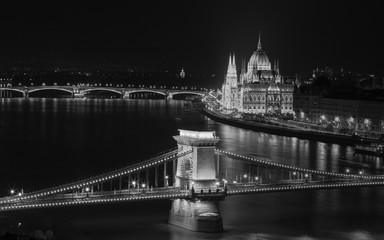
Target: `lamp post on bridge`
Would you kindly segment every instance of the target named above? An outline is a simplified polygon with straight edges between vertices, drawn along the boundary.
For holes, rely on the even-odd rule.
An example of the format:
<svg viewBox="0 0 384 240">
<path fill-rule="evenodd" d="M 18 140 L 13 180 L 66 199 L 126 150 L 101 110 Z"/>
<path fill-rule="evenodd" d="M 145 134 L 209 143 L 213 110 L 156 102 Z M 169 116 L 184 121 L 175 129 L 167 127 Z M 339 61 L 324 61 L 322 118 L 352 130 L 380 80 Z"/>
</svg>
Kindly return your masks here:
<svg viewBox="0 0 384 240">
<path fill-rule="evenodd" d="M 168 188 L 168 183 L 169 185 L 168 180 L 169 178 L 167 174 L 165 177 L 164 183 L 165 181 L 165 187 Z"/>
<path fill-rule="evenodd" d="M 255 178 L 254 178 L 256 183 L 259 183 L 259 176 L 255 176 Z"/>
<path fill-rule="evenodd" d="M 248 175 L 246 174 L 243 175 L 244 181 L 245 182 L 247 182 Z"/>
</svg>

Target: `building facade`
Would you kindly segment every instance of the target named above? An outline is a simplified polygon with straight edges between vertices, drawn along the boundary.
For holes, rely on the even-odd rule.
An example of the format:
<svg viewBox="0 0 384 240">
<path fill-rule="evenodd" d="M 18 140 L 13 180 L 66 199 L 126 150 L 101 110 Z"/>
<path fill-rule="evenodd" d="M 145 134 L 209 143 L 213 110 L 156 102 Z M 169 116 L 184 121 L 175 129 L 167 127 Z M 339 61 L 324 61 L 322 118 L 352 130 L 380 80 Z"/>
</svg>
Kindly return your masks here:
<svg viewBox="0 0 384 240">
<path fill-rule="evenodd" d="M 300 121 L 316 125 L 321 129 L 337 132 L 347 133 L 351 133 L 355 132 L 360 134 L 369 135 L 376 135 L 384 133 L 384 101 L 374 100 L 358 99 L 358 95 L 355 99 L 349 99 L 335 98 L 329 95 L 326 90 L 319 90 L 311 89 L 304 91 L 297 89 L 294 93 L 294 114 L 296 119 Z"/>
<path fill-rule="evenodd" d="M 229 110 L 237 111 L 241 113 L 258 114 L 280 114 L 293 113 L 293 92 L 294 86 L 291 84 L 285 84 L 279 70 L 279 64 L 276 60 L 273 66 L 265 52 L 263 52 L 260 35 L 256 51 L 254 51 L 247 64 L 243 60 L 240 74 L 237 73 L 235 54 L 230 54 L 228 67 L 224 82 L 222 86 L 222 105 L 224 109 Z"/>
</svg>

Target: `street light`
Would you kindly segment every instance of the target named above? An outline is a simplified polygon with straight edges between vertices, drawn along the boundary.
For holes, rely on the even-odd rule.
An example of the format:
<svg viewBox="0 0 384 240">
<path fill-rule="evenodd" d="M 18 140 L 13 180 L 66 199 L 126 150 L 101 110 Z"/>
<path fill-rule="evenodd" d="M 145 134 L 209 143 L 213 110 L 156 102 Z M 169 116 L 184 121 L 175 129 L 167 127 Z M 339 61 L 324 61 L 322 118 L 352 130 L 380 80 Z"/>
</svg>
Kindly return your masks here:
<svg viewBox="0 0 384 240">
<path fill-rule="evenodd" d="M 88 186 L 85 188 L 86 195 L 88 198 L 89 194 L 88 196 L 90 189 Z"/>
<path fill-rule="evenodd" d="M 165 184 L 167 188 L 168 186 L 168 178 L 169 178 L 167 174 L 165 177 Z"/>
<path fill-rule="evenodd" d="M 11 188 L 10 193 L 12 196 L 15 192 L 15 190 L 13 189 L 12 190 Z"/>
<path fill-rule="evenodd" d="M 134 187 L 136 187 L 136 181 L 132 181 L 133 188 Z"/>
<path fill-rule="evenodd" d="M 346 173 L 350 173 L 350 169 L 348 168 L 344 171 L 346 171 Z"/>
</svg>

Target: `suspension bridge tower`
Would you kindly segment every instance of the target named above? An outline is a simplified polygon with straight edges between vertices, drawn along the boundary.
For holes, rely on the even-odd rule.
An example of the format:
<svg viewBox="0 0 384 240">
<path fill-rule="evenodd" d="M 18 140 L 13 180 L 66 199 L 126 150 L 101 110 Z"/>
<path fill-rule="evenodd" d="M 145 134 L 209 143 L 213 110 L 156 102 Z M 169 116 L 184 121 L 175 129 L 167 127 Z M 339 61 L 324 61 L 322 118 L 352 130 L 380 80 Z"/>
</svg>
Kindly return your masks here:
<svg viewBox="0 0 384 240">
<path fill-rule="evenodd" d="M 225 198 L 226 194 L 225 190 L 219 188 L 216 169 L 215 154 L 215 146 L 219 140 L 215 135 L 215 131 L 198 131 L 180 130 L 180 135 L 174 137 L 178 144 L 178 149 L 179 153 L 187 152 L 189 154 L 181 154 L 178 159 L 175 180 L 175 186 L 183 190 L 191 190 L 191 197 L 187 199 L 177 199 L 173 200 L 170 212 L 169 223 L 175 225 L 194 231 L 205 232 L 221 232 L 223 229 L 222 218 L 220 214 L 220 207 L 219 202 Z"/>
</svg>

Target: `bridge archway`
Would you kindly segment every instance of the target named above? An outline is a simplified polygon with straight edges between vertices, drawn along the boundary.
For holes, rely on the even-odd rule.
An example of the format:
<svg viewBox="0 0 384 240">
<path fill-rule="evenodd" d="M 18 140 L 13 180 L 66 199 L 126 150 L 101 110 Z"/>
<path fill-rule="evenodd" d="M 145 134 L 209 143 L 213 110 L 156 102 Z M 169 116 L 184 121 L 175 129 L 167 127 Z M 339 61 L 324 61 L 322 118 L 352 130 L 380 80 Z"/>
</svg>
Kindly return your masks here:
<svg viewBox="0 0 384 240">
<path fill-rule="evenodd" d="M 192 100 L 198 98 L 200 98 L 205 94 L 201 93 L 186 91 L 182 91 L 184 92 L 178 92 L 170 93 L 169 96 L 170 99 L 181 100 Z"/>
<path fill-rule="evenodd" d="M 0 98 L 6 98 L 21 97 L 25 97 L 25 92 L 22 90 L 10 88 L 0 88 Z"/>
<path fill-rule="evenodd" d="M 144 90 L 139 90 L 127 91 L 125 94 L 125 98 L 136 99 L 164 99 L 166 95 L 166 93 L 161 91 L 142 89 Z"/>
<path fill-rule="evenodd" d="M 101 88 L 94 88 L 90 89 L 82 90 L 81 92 L 84 97 L 97 98 L 120 98 L 123 96 L 123 92 L 115 89 Z"/>
<path fill-rule="evenodd" d="M 73 91 L 65 88 L 55 87 L 43 87 L 45 88 L 41 88 L 33 89 L 28 91 L 28 97 L 72 97 L 73 95 Z"/>
</svg>

